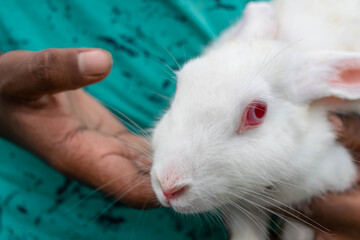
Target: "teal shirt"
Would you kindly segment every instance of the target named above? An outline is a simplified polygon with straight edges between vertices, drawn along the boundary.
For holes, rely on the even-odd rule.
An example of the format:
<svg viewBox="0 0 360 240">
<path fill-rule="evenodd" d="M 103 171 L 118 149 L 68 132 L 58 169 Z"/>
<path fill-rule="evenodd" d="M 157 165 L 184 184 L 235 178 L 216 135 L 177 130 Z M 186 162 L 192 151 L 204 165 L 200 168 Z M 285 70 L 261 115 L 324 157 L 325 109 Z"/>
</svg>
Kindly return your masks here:
<svg viewBox="0 0 360 240">
<path fill-rule="evenodd" d="M 70 48 L 89 47 L 104 48 L 113 54 L 114 66 L 110 75 L 103 81 L 85 89 L 115 113 L 119 111 L 133 120 L 144 129 L 153 127 L 154 121 L 159 118 L 168 105 L 175 88 L 174 71 L 186 61 L 199 55 L 204 47 L 222 31 L 240 17 L 247 0 L 160 0 L 154 1 L 138 0 L 124 1 L 106 0 L 100 1 L 62 0 L 2 0 L 0 6 L 0 51 L 4 52 L 21 49 L 37 51 L 48 48 Z M 226 231 L 221 223 L 197 216 L 181 216 L 169 209 L 135 210 L 125 206 L 59 174 L 34 155 L 5 140 L 0 140 L 0 239 L 71 239 L 101 240 L 131 239 L 226 239 Z M 134 125 L 131 130 L 139 132 Z"/>
</svg>

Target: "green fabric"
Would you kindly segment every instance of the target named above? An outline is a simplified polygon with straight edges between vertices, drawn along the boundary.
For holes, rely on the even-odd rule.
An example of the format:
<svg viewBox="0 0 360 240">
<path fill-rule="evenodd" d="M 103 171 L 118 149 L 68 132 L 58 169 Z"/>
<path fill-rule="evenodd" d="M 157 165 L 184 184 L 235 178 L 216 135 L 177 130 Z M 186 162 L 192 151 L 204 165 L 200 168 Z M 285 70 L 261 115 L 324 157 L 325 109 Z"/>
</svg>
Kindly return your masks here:
<svg viewBox="0 0 360 240">
<path fill-rule="evenodd" d="M 171 69 L 175 70 L 187 60 L 199 55 L 208 42 L 212 40 L 225 28 L 235 21 L 241 14 L 247 0 L 167 0 L 148 1 L 144 0 L 119 1 L 43 0 L 0 0 L 0 50 L 4 52 L 20 49 L 37 50 L 49 48 L 96 47 L 105 48 L 113 54 L 114 66 L 110 75 L 102 82 L 85 88 L 93 95 L 100 100 L 114 112 L 119 111 L 126 115 L 144 128 L 150 128 L 168 105 L 168 98 L 172 96 L 175 86 Z M 33 155 L 5 140 L 0 140 L 1 159 L 0 164 L 0 239 L 175 239 L 226 239 L 225 229 L 218 223 L 209 225 L 207 220 L 192 216 L 182 217 L 168 209 L 160 209 L 145 211 L 131 209 L 101 195 L 88 188 L 59 174 Z"/>
</svg>

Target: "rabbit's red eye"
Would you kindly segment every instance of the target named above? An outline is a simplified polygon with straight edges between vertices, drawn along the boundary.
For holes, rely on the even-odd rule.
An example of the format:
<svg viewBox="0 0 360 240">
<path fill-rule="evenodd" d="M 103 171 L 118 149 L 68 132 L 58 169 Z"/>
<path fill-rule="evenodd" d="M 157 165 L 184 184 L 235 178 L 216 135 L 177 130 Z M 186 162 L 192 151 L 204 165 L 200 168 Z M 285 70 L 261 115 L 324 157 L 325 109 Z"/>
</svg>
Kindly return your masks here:
<svg viewBox="0 0 360 240">
<path fill-rule="evenodd" d="M 245 125 L 251 126 L 260 124 L 261 122 L 262 124 L 266 111 L 266 104 L 262 102 L 254 102 L 249 105 L 246 112 L 246 120 Z"/>
<path fill-rule="evenodd" d="M 246 130 L 254 128 L 261 124 L 264 120 L 266 114 L 267 108 L 267 103 L 263 101 L 255 100 L 248 105 L 243 114 L 241 121 L 237 130 L 237 133 L 241 133 Z"/>
</svg>

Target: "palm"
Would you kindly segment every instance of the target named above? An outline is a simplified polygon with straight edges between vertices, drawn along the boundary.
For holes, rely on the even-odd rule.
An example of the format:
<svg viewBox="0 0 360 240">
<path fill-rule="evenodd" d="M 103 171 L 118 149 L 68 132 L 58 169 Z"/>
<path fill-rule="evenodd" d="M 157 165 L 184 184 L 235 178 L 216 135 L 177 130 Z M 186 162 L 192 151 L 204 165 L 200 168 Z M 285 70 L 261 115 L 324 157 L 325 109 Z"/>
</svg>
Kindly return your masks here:
<svg viewBox="0 0 360 240">
<path fill-rule="evenodd" d="M 129 202 L 132 206 L 141 207 L 148 201 L 152 201 L 153 196 L 147 171 L 150 165 L 148 145 L 144 138 L 130 134 L 122 124 L 106 109 L 93 98 L 82 90 L 73 90 L 51 95 L 45 95 L 35 101 L 31 101 L 24 105 L 17 106 L 18 111 L 12 111 L 12 117 L 18 122 L 17 126 L 21 126 L 21 137 L 25 145 L 29 147 L 45 158 L 50 159 L 53 166 L 63 173 L 78 179 L 92 186 L 96 187 L 113 196 L 119 198 L 124 202 Z M 92 168 L 91 175 L 84 177 L 87 168 Z M 35 145 L 32 136 L 39 136 Z"/>
<path fill-rule="evenodd" d="M 5 137 L 25 147 L 41 156 L 45 161 L 61 172 L 69 176 L 101 190 L 134 207 L 143 207 L 149 203 L 154 203 L 155 196 L 152 190 L 148 170 L 150 166 L 148 144 L 143 138 L 131 134 L 105 108 L 89 95 L 79 88 L 97 82 L 105 78 L 111 70 L 112 62 L 110 53 L 100 49 L 49 49 L 39 52 L 17 51 L 10 52 L 0 56 L 0 136 Z"/>
</svg>

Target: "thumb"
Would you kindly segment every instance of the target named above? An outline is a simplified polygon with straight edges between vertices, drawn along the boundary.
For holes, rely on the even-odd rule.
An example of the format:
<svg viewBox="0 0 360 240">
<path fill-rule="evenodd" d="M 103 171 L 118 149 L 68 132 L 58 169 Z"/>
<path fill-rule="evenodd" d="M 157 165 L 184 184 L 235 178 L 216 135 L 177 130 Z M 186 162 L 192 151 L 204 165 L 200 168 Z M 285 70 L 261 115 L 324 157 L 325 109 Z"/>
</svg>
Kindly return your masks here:
<svg viewBox="0 0 360 240">
<path fill-rule="evenodd" d="M 68 90 L 76 89 L 94 83 L 103 79 L 109 74 L 112 66 L 112 58 L 110 53 L 104 50 L 98 49 L 48 49 L 39 52 L 21 51 L 13 51 L 0 56 L 0 89 L 3 96 L 21 98 L 28 98 L 33 99 L 45 94 L 50 94 Z"/>
</svg>

